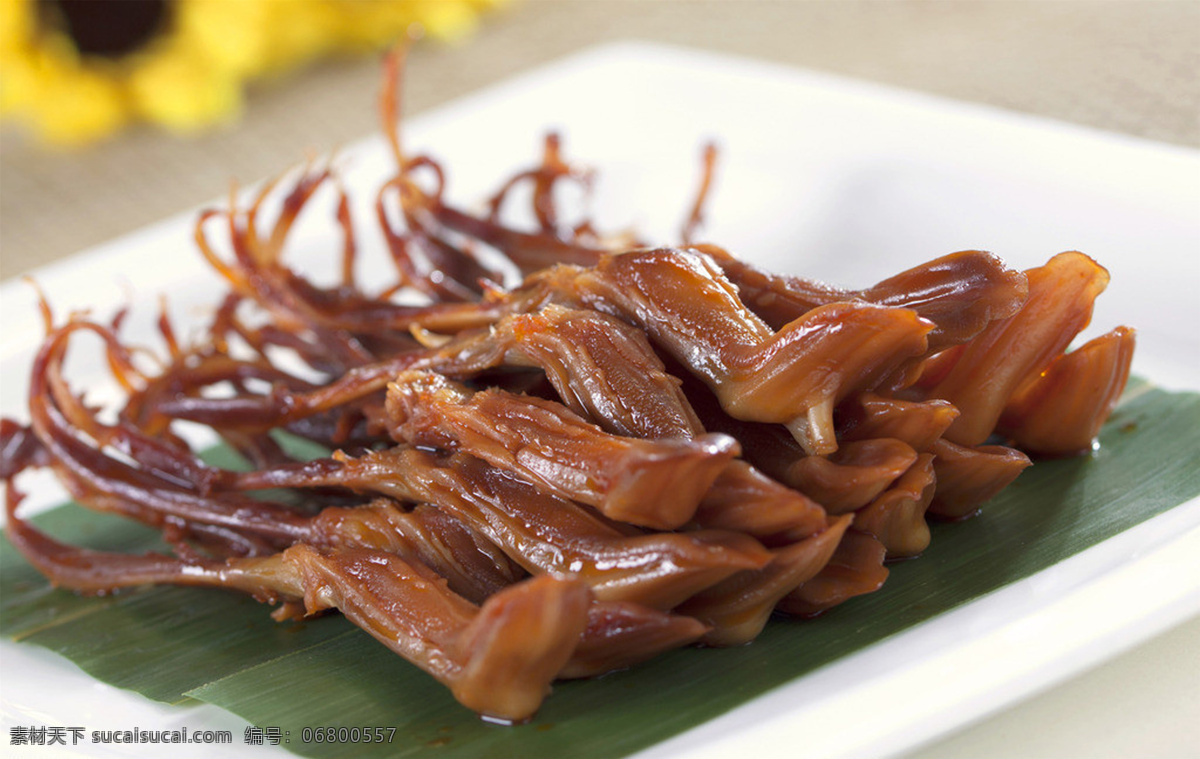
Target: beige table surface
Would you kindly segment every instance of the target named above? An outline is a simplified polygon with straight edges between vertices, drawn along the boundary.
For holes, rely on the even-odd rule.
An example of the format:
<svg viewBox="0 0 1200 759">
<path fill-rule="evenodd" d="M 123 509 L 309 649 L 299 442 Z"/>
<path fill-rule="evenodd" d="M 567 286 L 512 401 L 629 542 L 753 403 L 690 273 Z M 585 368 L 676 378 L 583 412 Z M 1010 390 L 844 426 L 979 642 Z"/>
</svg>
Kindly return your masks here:
<svg viewBox="0 0 1200 759">
<path fill-rule="evenodd" d="M 992 105 L 1195 148 L 1200 146 L 1200 2 L 815 2 L 591 0 L 525 0 L 493 15 L 474 38 L 462 46 L 423 45 L 411 55 L 406 105 L 413 114 L 595 43 L 629 39 L 669 42 L 816 69 Z M 135 129 L 87 152 L 46 153 L 9 128 L 0 129 L 0 278 L 5 279 L 211 199 L 223 192 L 232 176 L 247 181 L 279 173 L 312 150 L 324 150 L 374 132 L 373 100 L 379 72 L 374 60 L 326 63 L 252 88 L 241 122 L 186 142 L 148 129 Z M 1193 620 L 1081 676 L 916 752 L 917 757 L 1200 757 L 1200 620 Z"/>
</svg>

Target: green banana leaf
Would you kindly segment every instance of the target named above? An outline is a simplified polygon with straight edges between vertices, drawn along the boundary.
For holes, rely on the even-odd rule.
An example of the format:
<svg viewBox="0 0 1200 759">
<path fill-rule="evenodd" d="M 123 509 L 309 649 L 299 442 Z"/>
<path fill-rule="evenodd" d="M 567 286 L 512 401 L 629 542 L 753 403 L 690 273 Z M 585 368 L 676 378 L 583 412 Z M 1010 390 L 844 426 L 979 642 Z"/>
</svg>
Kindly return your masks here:
<svg viewBox="0 0 1200 759">
<path fill-rule="evenodd" d="M 533 723 L 510 728 L 487 724 L 457 704 L 445 688 L 336 615 L 281 625 L 270 620 L 265 607 L 239 595 L 212 590 L 158 588 L 96 599 L 54 590 L 6 543 L 0 550 L 0 634 L 55 650 L 101 680 L 167 702 L 203 701 L 215 704 L 265 728 L 279 728 L 285 749 L 308 756 L 622 756 L 646 747 L 721 714 L 773 688 L 1041 570 L 1200 495 L 1200 394 L 1166 392 L 1135 381 L 1101 434 L 1101 448 L 1089 456 L 1036 463 L 976 518 L 960 523 L 934 525 L 932 546 L 918 559 L 897 564 L 881 592 L 855 599 L 814 620 L 775 620 L 753 644 L 732 649 L 675 651 L 634 669 L 593 680 L 559 683 Z M 67 505 L 36 518 L 38 526 L 63 540 L 110 550 L 139 551 L 157 544 L 151 531 Z M 382 742 L 322 742 L 304 727 L 386 727 Z"/>
</svg>

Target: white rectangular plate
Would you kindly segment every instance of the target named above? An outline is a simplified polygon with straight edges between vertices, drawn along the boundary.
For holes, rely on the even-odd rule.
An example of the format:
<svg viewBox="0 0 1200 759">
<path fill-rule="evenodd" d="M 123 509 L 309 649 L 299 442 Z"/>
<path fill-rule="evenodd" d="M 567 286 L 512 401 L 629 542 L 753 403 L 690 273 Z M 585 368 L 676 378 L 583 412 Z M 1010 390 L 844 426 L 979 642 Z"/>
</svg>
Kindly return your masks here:
<svg viewBox="0 0 1200 759">
<path fill-rule="evenodd" d="M 597 48 L 445 106 L 405 124 L 406 145 L 440 157 L 449 171 L 449 197 L 464 204 L 480 200 L 514 170 L 535 163 L 546 128 L 562 130 L 568 157 L 599 169 L 596 210 L 604 229 L 633 226 L 650 239 L 674 241 L 697 182 L 700 145 L 715 137 L 723 148 L 706 238 L 769 268 L 859 287 L 944 253 L 969 248 L 989 249 L 1020 268 L 1038 265 L 1060 250 L 1081 249 L 1110 269 L 1114 280 L 1096 308 L 1094 333 L 1127 323 L 1140 330 L 1136 372 L 1172 389 L 1200 389 L 1200 342 L 1193 291 L 1200 274 L 1200 156 L 1196 152 L 902 91 L 743 60 L 656 46 L 628 44 Z M 703 726 L 643 752 L 645 757 L 789 756 L 801 744 L 806 756 L 900 753 L 1063 679 L 1200 612 L 1200 502 L 1193 501 L 1017 584 L 809 675 Z M 58 313 L 87 306 L 102 316 L 132 302 L 128 334 L 152 343 L 157 294 L 166 293 L 179 324 L 198 324 L 223 288 L 191 245 L 191 212 L 44 268 L 34 275 Z M 105 729 L 231 729 L 235 742 L 221 754 L 263 758 L 278 750 L 240 744 L 245 722 L 212 707 L 168 708 L 95 682 L 55 655 L 4 641 L 0 645 L 5 680 L 0 705 L 3 726 L 58 725 Z M 11 281 L 1 285 L 0 413 L 24 418 L 25 376 L 41 330 L 31 287 Z M 393 168 L 382 139 L 372 138 L 343 151 L 337 160 L 358 212 L 369 215 L 376 190 Z M 296 260 L 330 258 L 338 243 L 326 216 L 308 225 Z M 78 386 L 108 397 L 101 367 L 84 362 L 71 370 Z M 156 756 L 159 747 L 88 745 L 68 751 L 113 756 Z M 208 755 L 203 747 L 178 747 L 182 755 Z M 365 234 L 365 245 L 378 253 L 380 240 Z M 1114 593 L 1128 600 L 1114 609 Z"/>
</svg>

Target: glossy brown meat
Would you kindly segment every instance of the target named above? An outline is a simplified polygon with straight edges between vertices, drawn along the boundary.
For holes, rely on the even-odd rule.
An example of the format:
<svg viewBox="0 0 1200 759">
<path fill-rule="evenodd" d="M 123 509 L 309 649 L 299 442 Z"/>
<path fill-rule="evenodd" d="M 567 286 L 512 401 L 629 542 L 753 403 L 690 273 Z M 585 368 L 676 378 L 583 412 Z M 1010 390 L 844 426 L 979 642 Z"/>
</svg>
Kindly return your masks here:
<svg viewBox="0 0 1200 759">
<path fill-rule="evenodd" d="M 9 481 L 23 470 L 50 466 L 52 462 L 45 448 L 29 426 L 20 424 L 11 419 L 3 418 L 0 422 L 0 479 Z"/>
<path fill-rule="evenodd" d="M 409 645 L 414 656 L 423 656 L 421 639 L 445 636 L 477 612 L 455 596 L 452 579 L 446 592 L 440 564 L 436 575 L 428 571 L 422 562 L 386 551 L 339 547 L 315 551 L 305 544 L 278 555 L 221 562 L 202 557 L 173 557 L 151 554 L 138 556 L 97 552 L 64 545 L 38 532 L 16 514 L 16 499 L 9 490 L 10 526 L 8 536 L 27 558 L 59 586 L 91 594 L 104 594 L 120 588 L 156 583 L 226 587 L 246 592 L 263 601 L 283 604 L 274 616 L 294 619 L 319 611 L 335 591 L 352 597 L 361 605 L 376 607 L 359 610 L 354 622 L 371 622 L 371 632 L 393 648 Z M 555 676 L 566 678 L 588 677 L 631 666 L 665 651 L 695 642 L 709 628 L 697 620 L 625 602 L 594 602 L 587 606 L 586 625 L 572 653 Z M 511 606 L 512 598 L 531 592 L 526 583 L 505 583 L 479 599 L 465 599 L 486 609 L 499 605 Z M 450 671 L 457 665 L 434 651 L 435 660 L 415 662 L 429 670 Z M 415 604 L 403 586 L 396 592 L 395 580 L 410 573 L 422 581 L 409 590 L 418 591 Z M 532 593 L 531 604 L 559 604 L 555 593 Z M 451 649 L 452 658 L 481 655 L 459 644 Z M 479 680 L 474 687 L 480 690 L 508 687 L 494 680 Z M 506 633 L 509 623 L 499 622 L 495 633 L 523 635 L 519 626 Z M 545 678 L 545 672 L 525 672 L 521 678 Z M 527 652 L 506 666 L 522 667 Z M 469 553 L 455 556 L 455 561 L 470 561 Z M 317 607 L 306 607 L 304 599 L 316 599 Z M 395 627 L 406 625 L 420 628 L 406 632 Z M 491 696 L 492 700 L 507 698 L 502 692 Z M 426 509 L 425 522 L 437 511 Z M 488 698 L 487 693 L 476 693 L 474 699 Z M 492 707 L 483 713 L 501 714 Z M 368 539 L 350 545 L 369 545 Z"/>
<path fill-rule="evenodd" d="M 601 600 L 627 600 L 662 609 L 672 608 L 682 600 L 740 570 L 761 568 L 771 556 L 755 539 L 737 533 L 715 530 L 678 533 L 625 534 L 573 504 L 470 456 L 456 455 L 441 462 L 428 452 L 401 446 L 353 458 L 344 455 L 280 470 L 252 472 L 237 477 L 237 485 L 242 488 L 339 486 L 361 491 L 371 491 L 402 500 L 436 504 L 500 547 L 510 558 L 533 573 L 566 574 L 584 579 Z"/>
<path fill-rule="evenodd" d="M 412 194 L 412 186 L 400 177 L 382 187 L 377 199 L 376 214 L 394 263 L 401 276 L 399 285 L 417 290 L 437 302 L 450 301 L 474 301 L 482 294 L 484 281 L 503 282 L 502 272 L 486 264 L 468 248 L 451 245 L 437 234 L 436 223 L 421 206 L 404 202 L 403 198 Z M 396 228 L 389 219 L 388 206 L 400 205 L 406 229 L 402 231 Z M 398 204 L 388 202 L 389 191 L 396 189 L 401 199 Z"/>
<path fill-rule="evenodd" d="M 645 438 L 692 438 L 706 432 L 679 389 L 679 380 L 667 372 L 643 332 L 611 316 L 589 310 L 568 308 L 552 304 L 530 313 L 514 315 L 499 321 L 486 335 L 468 337 L 448 346 L 430 364 L 439 371 L 457 376 L 505 364 L 541 368 L 565 404 L 575 412 L 615 435 Z M 561 273 L 550 278 L 557 281 Z"/>
<path fill-rule="evenodd" d="M 741 303 L 734 287 L 707 257 L 670 248 L 606 256 L 592 269 L 582 270 L 570 283 L 566 296 L 581 304 L 616 315 L 644 329 L 654 343 L 710 386 L 729 415 L 740 419 L 784 424 L 809 454 L 829 453 L 837 448 L 831 413 L 838 401 L 854 392 L 868 389 L 926 350 L 925 334 L 933 327 L 912 311 L 852 303 L 832 304 L 808 312 L 776 333 Z"/>
<path fill-rule="evenodd" d="M 842 446 L 838 451 L 826 457 L 816 456 L 801 458 L 791 465 L 784 479 L 788 484 L 817 501 L 831 514 L 843 514 L 862 508 L 882 493 L 917 461 L 918 453 L 900 440 L 886 439 L 856 441 Z"/>
<path fill-rule="evenodd" d="M 264 433 L 276 428 L 297 428 L 305 422 L 370 403 L 397 373 L 416 368 L 434 369 L 458 376 L 470 376 L 481 371 L 509 364 L 506 354 L 510 341 L 502 334 L 492 338 L 488 326 L 510 313 L 539 308 L 544 300 L 543 288 L 536 286 L 528 290 L 460 306 L 464 314 L 470 310 L 471 316 L 443 323 L 435 319 L 415 318 L 393 328 L 435 337 L 437 332 L 464 332 L 458 340 L 443 339 L 438 346 L 419 346 L 335 373 L 327 383 L 315 386 L 288 376 L 266 376 L 271 388 L 266 392 L 250 392 L 243 389 L 245 362 L 228 362 L 199 371 L 192 367 L 173 367 L 160 379 L 151 383 L 152 397 L 133 400 L 139 410 L 136 420 L 145 429 L 160 429 L 170 420 L 188 420 L 225 432 Z M 244 390 L 230 398 L 208 396 L 204 391 L 228 381 Z M 334 425 L 342 423 L 342 416 L 333 416 Z"/>
<path fill-rule="evenodd" d="M 228 550 L 234 553 L 259 553 L 303 540 L 319 546 L 385 548 L 401 555 L 429 562 L 455 581 L 460 591 L 481 599 L 518 578 L 515 568 L 493 547 L 489 548 L 442 515 L 419 509 L 409 514 L 382 500 L 362 509 L 330 508 L 311 518 L 290 507 L 229 492 L 213 492 L 230 473 L 209 467 L 192 458 L 191 453 L 149 438 L 128 425 L 103 425 L 65 387 L 59 373 L 60 358 L 71 330 L 65 328 L 49 338 L 35 369 L 31 407 L 41 458 L 54 467 L 76 500 L 93 508 L 112 511 L 164 530 L 189 532 L 210 538 L 227 536 Z M 101 444 L 126 452 L 130 459 L 121 460 L 106 453 Z M 93 440 L 91 444 L 78 437 L 79 430 L 86 430 Z M 231 542 L 233 536 L 242 537 L 239 543 Z"/>
<path fill-rule="evenodd" d="M 282 557 L 289 563 L 298 564 L 304 583 L 304 600 L 309 613 L 334 607 L 401 656 L 417 664 L 449 687 L 458 702 L 484 716 L 517 723 L 532 717 L 549 691 L 549 684 L 568 661 L 586 627 L 590 596 L 585 585 L 577 580 L 546 576 L 531 578 L 497 593 L 477 608 L 447 590 L 439 576 L 420 565 L 409 564 L 392 555 L 356 550 L 323 555 L 304 545 L 289 548 Z"/>
<path fill-rule="evenodd" d="M 744 303 L 774 329 L 780 329 L 812 309 L 838 302 L 859 301 L 884 306 L 911 309 L 936 326 L 928 335 L 928 350 L 935 351 L 970 340 L 992 321 L 1012 316 L 1025 300 L 1028 290 L 1024 275 L 1009 268 L 994 255 L 981 251 L 961 251 L 919 265 L 862 290 L 847 290 L 800 278 L 769 272 L 737 259 L 717 246 L 699 246 L 700 250 L 713 257 L 727 277 L 735 284 Z"/>
<path fill-rule="evenodd" d="M 569 662 L 558 674 L 563 679 L 593 677 L 641 663 L 661 653 L 697 642 L 710 628 L 702 622 L 680 614 L 666 613 L 632 602 L 594 602 L 589 609 L 588 624 Z"/>
<path fill-rule="evenodd" d="M 434 373 L 401 373 L 389 387 L 387 408 L 393 436 L 398 440 L 420 446 L 462 451 L 519 476 L 561 497 L 593 506 L 612 519 L 654 529 L 674 529 L 691 520 L 700 502 L 718 475 L 738 452 L 737 442 L 728 436 L 707 434 L 691 439 L 676 438 L 649 440 L 614 436 L 589 423 L 560 404 L 492 389 L 475 393 Z"/>
<path fill-rule="evenodd" d="M 1004 408 L 1015 391 L 1046 368 L 1090 321 L 1094 299 L 1107 287 L 1108 272 L 1082 253 L 1070 252 L 1057 255 L 1044 266 L 1027 271 L 1030 295 L 1016 315 L 993 323 L 958 352 L 937 382 L 925 392 L 925 397 L 947 400 L 960 410 L 960 415 L 946 432 L 945 439 L 966 446 L 982 444 L 993 431 Z"/>
<path fill-rule="evenodd" d="M 744 461 L 737 460 L 729 463 L 702 500 L 694 518 L 695 523 L 703 527 L 739 531 L 755 537 L 772 546 L 799 540 L 823 530 L 826 510 L 815 500 L 770 478 Z"/>
<path fill-rule="evenodd" d="M 536 712 L 558 672 L 566 666 L 587 625 L 590 592 L 579 580 L 543 576 L 510 586 L 477 607 L 448 589 L 443 579 L 427 567 L 384 551 L 350 549 L 322 552 L 302 543 L 270 557 L 212 561 L 188 561 L 156 554 L 136 556 L 89 551 L 65 546 L 37 532 L 17 517 L 11 500 L 7 535 L 28 560 L 60 586 L 98 594 L 125 587 L 156 583 L 233 588 L 267 601 L 302 600 L 307 615 L 334 608 L 392 650 L 446 684 L 463 705 L 491 718 L 515 722 L 524 721 Z"/>
<path fill-rule="evenodd" d="M 526 573 L 493 544 L 447 513 L 435 507 L 419 505 L 408 511 L 388 499 L 378 497 L 367 504 L 351 507 L 328 507 L 312 517 L 305 543 L 321 548 L 338 549 L 367 548 L 385 551 L 426 565 L 443 577 L 452 591 L 477 604 L 524 577 Z"/>
<path fill-rule="evenodd" d="M 855 512 L 855 528 L 877 538 L 886 549 L 887 559 L 916 557 L 928 547 L 931 537 L 925 516 L 936 490 L 936 481 L 933 454 L 921 453 L 917 460 L 894 484 L 868 504 Z"/>
<path fill-rule="evenodd" d="M 199 462 L 189 450 L 174 450 L 170 444 L 146 437 L 127 424 L 107 425 L 96 421 L 94 411 L 88 408 L 69 390 L 61 376 L 61 364 L 70 337 L 78 329 L 92 329 L 88 323 L 73 322 L 49 335 L 35 359 L 31 380 L 30 404 L 31 428 L 44 451 L 45 460 L 51 463 L 66 487 L 81 500 L 162 529 L 171 523 L 185 524 L 193 521 L 213 526 L 249 532 L 280 547 L 300 539 L 305 529 L 306 518 L 290 509 L 232 493 L 209 497 L 198 491 L 196 482 L 205 482 L 219 473 Z M 128 458 L 120 459 L 106 453 L 104 445 L 123 451 Z"/>
<path fill-rule="evenodd" d="M 937 484 L 928 512 L 947 519 L 962 519 L 973 515 L 989 500 L 1014 481 L 1019 474 L 1032 463 L 1024 453 L 1012 448 L 996 445 L 966 447 L 941 439 L 929 449 L 935 455 L 934 468 Z"/>
<path fill-rule="evenodd" d="M 319 547 L 382 549 L 435 567 L 458 593 L 478 602 L 525 574 L 497 549 L 442 513 L 422 506 L 408 512 L 383 499 L 352 508 L 330 506 L 310 517 L 285 506 L 228 492 L 199 493 L 131 468 L 96 451 L 84 461 L 72 460 L 69 466 L 59 461 L 54 468 L 77 501 L 99 511 L 111 511 L 164 530 L 186 523 L 185 538 L 199 530 L 229 530 L 254 550 L 232 548 L 234 553 L 264 553 L 300 541 Z M 123 485 L 123 480 L 136 476 L 140 484 L 135 489 Z M 210 483 L 219 486 L 219 478 Z"/>
<path fill-rule="evenodd" d="M 682 385 L 688 400 L 707 430 L 726 433 L 738 440 L 742 449 L 742 457 L 750 464 L 776 481 L 783 482 L 787 480 L 789 471 L 794 464 L 808 455 L 782 425 L 747 421 L 733 418 L 721 407 L 718 399 L 704 384 L 681 369 Z"/>
<path fill-rule="evenodd" d="M 814 503 L 758 474 L 744 464 L 732 462 L 719 475 L 717 485 L 706 492 L 697 520 L 701 525 L 742 530 L 754 535 L 798 538 L 818 530 L 823 522 L 823 511 Z M 304 535 L 311 536 L 305 523 L 295 524 L 296 516 L 288 509 L 281 511 L 256 501 L 237 500 L 229 520 L 222 520 L 219 502 L 238 499 L 231 494 L 208 494 L 204 497 L 189 496 L 196 505 L 185 512 L 155 496 L 162 484 L 154 479 L 155 486 L 137 491 L 132 501 L 116 501 L 124 513 L 151 524 L 161 524 L 160 519 L 175 514 L 203 524 L 220 523 L 257 534 L 274 535 L 280 547 Z M 678 419 L 670 429 L 683 434 L 690 425 L 691 410 L 676 392 L 663 395 L 640 393 L 629 408 L 637 410 L 651 403 L 650 407 L 665 413 L 636 413 L 627 418 L 636 420 L 642 432 L 662 431 L 662 419 Z M 575 325 L 588 325 L 588 330 L 596 334 L 613 333 L 607 327 L 619 325 L 618 335 L 628 335 L 632 328 L 601 315 L 555 309 L 550 314 L 556 319 L 562 318 Z M 611 398 L 610 374 L 596 373 L 589 375 L 578 367 L 593 366 L 593 361 L 564 365 L 563 376 L 571 378 L 590 378 L 588 388 L 598 399 Z M 511 344 L 505 336 L 514 333 L 533 335 L 535 331 L 512 328 L 525 320 L 518 318 L 505 321 L 488 344 L 493 347 Z M 83 446 L 80 452 L 91 460 L 86 472 L 110 466 L 127 471 L 127 466 L 110 460 L 97 451 Z M 615 354 L 584 352 L 587 357 L 598 356 L 602 366 L 608 366 Z M 462 360 L 473 370 L 492 361 L 476 362 L 477 353 Z M 139 516 L 130 511 L 131 503 L 145 502 L 147 511 Z M 187 478 L 206 480 L 218 475 L 208 470 Z M 694 445 L 681 440 L 669 445 L 688 448 Z M 654 356 L 642 342 L 647 359 Z M 451 360 L 437 356 L 434 361 L 444 363 Z M 278 534 L 291 523 L 291 531 Z M 649 373 L 640 372 L 636 375 L 644 377 Z"/>
<path fill-rule="evenodd" d="M 711 630 L 700 639 L 703 644 L 713 646 L 733 646 L 748 643 L 758 636 L 780 600 L 814 577 L 827 565 L 852 521 L 852 516 L 832 517 L 826 529 L 791 545 L 773 550 L 771 563 L 761 569 L 741 572 L 691 598 L 678 608 L 678 612 L 692 616 L 711 626 Z"/>
<path fill-rule="evenodd" d="M 228 379 L 235 366 L 210 374 L 186 374 L 153 408 L 160 417 L 193 421 L 222 429 L 261 431 L 289 425 L 367 398 L 383 389 L 397 373 L 412 369 L 434 370 L 453 377 L 466 378 L 500 367 L 535 367 L 543 370 L 569 407 L 614 433 L 639 437 L 690 437 L 705 432 L 678 390 L 678 381 L 667 374 L 642 333 L 607 315 L 543 304 L 544 283 L 533 282 L 529 302 L 504 299 L 504 312 L 515 310 L 519 313 L 495 314 L 491 328 L 465 332 L 436 346 L 409 351 L 375 363 L 357 367 L 319 387 L 292 387 L 275 383 L 268 395 L 242 395 L 231 399 L 200 397 L 198 390 Z M 631 430 L 655 430 L 657 434 L 635 434 Z"/>
<path fill-rule="evenodd" d="M 839 440 L 856 441 L 885 438 L 900 440 L 919 452 L 927 451 L 958 416 L 958 410 L 949 402 L 938 400 L 916 402 L 886 397 L 873 393 L 866 393 L 839 407 Z"/>
<path fill-rule="evenodd" d="M 1011 439 L 1014 445 L 1027 452 L 1050 456 L 1077 455 L 1091 450 L 1102 425 L 1111 413 L 1127 384 L 1135 343 L 1135 332 L 1130 328 L 1122 327 L 1086 343 L 1076 350 L 1055 359 L 1043 373 L 1017 390 L 1006 405 L 997 426 L 997 432 Z"/>
<path fill-rule="evenodd" d="M 704 428 L 681 388 L 689 383 L 667 370 L 641 331 L 615 318 L 592 311 L 549 305 L 534 313 L 505 317 L 484 337 L 463 339 L 468 347 L 452 349 L 455 357 L 431 362 L 445 372 L 468 373 L 504 363 L 535 366 L 543 370 L 566 405 L 614 435 L 649 439 L 693 439 L 705 436 Z M 810 499 L 762 475 L 744 462 L 733 461 L 721 472 L 701 503 L 695 519 L 701 526 L 738 530 L 759 538 L 787 532 L 794 540 L 824 528 L 824 511 Z"/>
<path fill-rule="evenodd" d="M 873 536 L 851 529 L 846 532 L 830 560 L 817 575 L 797 588 L 780 601 L 776 608 L 786 614 L 805 617 L 817 615 L 852 598 L 879 590 L 890 572 L 882 565 L 886 557 L 886 550 L 882 543 Z"/>
</svg>

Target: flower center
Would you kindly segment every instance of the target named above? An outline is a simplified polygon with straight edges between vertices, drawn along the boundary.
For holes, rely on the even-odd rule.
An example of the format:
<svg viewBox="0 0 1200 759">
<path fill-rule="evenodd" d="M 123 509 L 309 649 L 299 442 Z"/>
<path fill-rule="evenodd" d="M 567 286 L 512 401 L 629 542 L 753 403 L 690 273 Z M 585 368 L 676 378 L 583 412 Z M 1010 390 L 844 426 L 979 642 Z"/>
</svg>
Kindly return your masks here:
<svg viewBox="0 0 1200 759">
<path fill-rule="evenodd" d="M 155 37 L 167 24 L 169 13 L 168 0 L 38 0 L 39 18 L 43 26 L 59 27 L 69 36 L 81 54 L 117 58 L 138 49 Z"/>
</svg>

